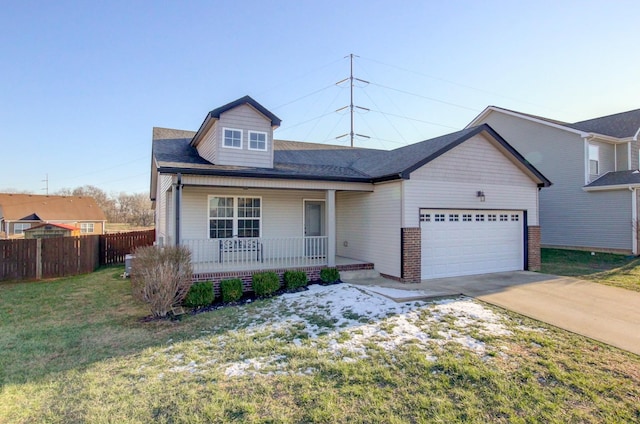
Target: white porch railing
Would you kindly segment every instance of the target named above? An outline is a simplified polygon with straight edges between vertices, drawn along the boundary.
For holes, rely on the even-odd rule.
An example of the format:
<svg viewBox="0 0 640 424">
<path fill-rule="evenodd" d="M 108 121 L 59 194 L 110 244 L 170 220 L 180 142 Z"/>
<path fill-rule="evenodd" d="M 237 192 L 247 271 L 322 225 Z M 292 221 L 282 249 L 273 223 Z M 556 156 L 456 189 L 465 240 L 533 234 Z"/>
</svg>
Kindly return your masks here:
<svg viewBox="0 0 640 424">
<path fill-rule="evenodd" d="M 192 254 L 192 263 L 196 272 L 213 272 L 220 271 L 299 267 L 312 266 L 320 266 L 328 264 L 327 255 L 328 237 L 324 236 L 316 237 L 282 238 L 243 238 L 221 239 L 184 239 L 181 244 L 188 247 Z"/>
</svg>

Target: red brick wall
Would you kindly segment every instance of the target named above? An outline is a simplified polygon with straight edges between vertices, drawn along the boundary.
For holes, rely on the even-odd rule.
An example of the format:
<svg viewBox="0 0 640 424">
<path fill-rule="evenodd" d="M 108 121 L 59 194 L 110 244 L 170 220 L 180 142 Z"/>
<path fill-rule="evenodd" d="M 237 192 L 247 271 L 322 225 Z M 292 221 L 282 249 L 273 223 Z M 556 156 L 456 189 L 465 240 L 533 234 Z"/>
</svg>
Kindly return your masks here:
<svg viewBox="0 0 640 424">
<path fill-rule="evenodd" d="M 541 258 L 540 243 L 541 239 L 540 226 L 528 226 L 528 270 L 533 271 L 540 271 L 541 267 Z"/>
<path fill-rule="evenodd" d="M 277 273 L 282 284 L 283 280 L 284 271 L 290 270 L 288 269 L 272 269 L 245 271 L 240 271 L 218 272 L 193 274 L 192 282 L 207 281 L 212 281 L 214 284 L 214 291 L 216 296 L 220 296 L 220 283 L 222 280 L 238 278 L 243 281 L 243 291 L 252 291 L 252 275 L 259 272 L 272 271 Z M 314 266 L 314 267 L 293 268 L 296 270 L 301 270 L 306 273 L 310 281 L 316 281 L 320 279 L 320 270 L 325 267 Z M 365 270 L 374 268 L 373 263 L 364 263 L 366 264 L 338 265 L 335 267 L 340 271 Z"/>
<path fill-rule="evenodd" d="M 421 227 L 408 227 L 401 229 L 401 281 L 407 283 L 419 283 L 421 280 Z"/>
</svg>

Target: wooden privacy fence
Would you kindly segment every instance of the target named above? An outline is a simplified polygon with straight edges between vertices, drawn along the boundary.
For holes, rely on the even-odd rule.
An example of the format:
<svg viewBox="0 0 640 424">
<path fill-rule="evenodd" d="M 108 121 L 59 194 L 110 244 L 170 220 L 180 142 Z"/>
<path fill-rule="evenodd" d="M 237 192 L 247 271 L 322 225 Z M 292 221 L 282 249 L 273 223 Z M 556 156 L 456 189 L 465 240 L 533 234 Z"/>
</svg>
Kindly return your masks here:
<svg viewBox="0 0 640 424">
<path fill-rule="evenodd" d="M 138 247 L 153 245 L 155 238 L 155 230 L 117 234 L 37 239 L 0 240 L 0 280 L 23 280 L 61 277 L 92 272 L 99 266 L 124 263 L 125 255 L 131 253 Z"/>
</svg>

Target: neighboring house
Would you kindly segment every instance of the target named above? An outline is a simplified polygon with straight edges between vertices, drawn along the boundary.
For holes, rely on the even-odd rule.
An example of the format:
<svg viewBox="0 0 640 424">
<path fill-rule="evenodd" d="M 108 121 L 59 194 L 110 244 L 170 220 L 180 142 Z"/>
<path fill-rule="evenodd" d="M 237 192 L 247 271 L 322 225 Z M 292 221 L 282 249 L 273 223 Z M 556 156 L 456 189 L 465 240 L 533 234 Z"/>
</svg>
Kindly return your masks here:
<svg viewBox="0 0 640 424">
<path fill-rule="evenodd" d="M 374 268 L 382 274 L 404 282 L 416 282 L 426 278 L 539 268 L 538 190 L 551 184 L 541 173 L 528 163 L 499 135 L 487 124 L 389 151 L 274 140 L 272 131 L 280 125 L 280 119 L 247 96 L 209 112 L 197 132 L 158 128 L 153 129 L 151 196 L 156 212 L 157 244 L 184 244 L 191 249 L 196 278 L 218 281 L 223 277 L 236 276 L 246 279 L 255 270 L 300 268 L 313 275 L 323 266 L 336 266 L 340 269 Z"/>
<path fill-rule="evenodd" d="M 69 237 L 82 235 L 80 228 L 66 224 L 44 223 L 42 224 L 38 224 L 23 231 L 25 239 L 52 238 L 61 237 Z"/>
<path fill-rule="evenodd" d="M 103 234 L 106 221 L 105 215 L 93 198 L 80 196 L 59 196 L 0 193 L 0 238 L 10 238 L 23 237 L 24 230 L 40 224 L 47 223 L 64 224 L 79 228 L 82 235 Z"/>
<path fill-rule="evenodd" d="M 540 221 L 543 246 L 613 252 L 638 255 L 638 188 L 640 188 L 639 157 L 640 109 L 573 123 L 567 123 L 491 106 L 471 122 L 468 127 L 487 123 L 504 137 L 534 166 L 553 181 L 554 185 L 540 194 Z"/>
</svg>

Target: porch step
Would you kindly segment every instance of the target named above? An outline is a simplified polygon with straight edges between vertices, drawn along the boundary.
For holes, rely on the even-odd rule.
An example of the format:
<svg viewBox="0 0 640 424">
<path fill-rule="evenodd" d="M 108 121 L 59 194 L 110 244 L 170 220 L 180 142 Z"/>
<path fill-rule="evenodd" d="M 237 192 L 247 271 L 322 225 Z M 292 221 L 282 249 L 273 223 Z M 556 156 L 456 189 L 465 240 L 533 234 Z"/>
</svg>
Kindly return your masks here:
<svg viewBox="0 0 640 424">
<path fill-rule="evenodd" d="M 380 273 L 373 269 L 366 269 L 368 270 L 340 271 L 340 279 L 344 282 L 348 282 L 354 280 L 362 280 L 380 278 Z"/>
</svg>

